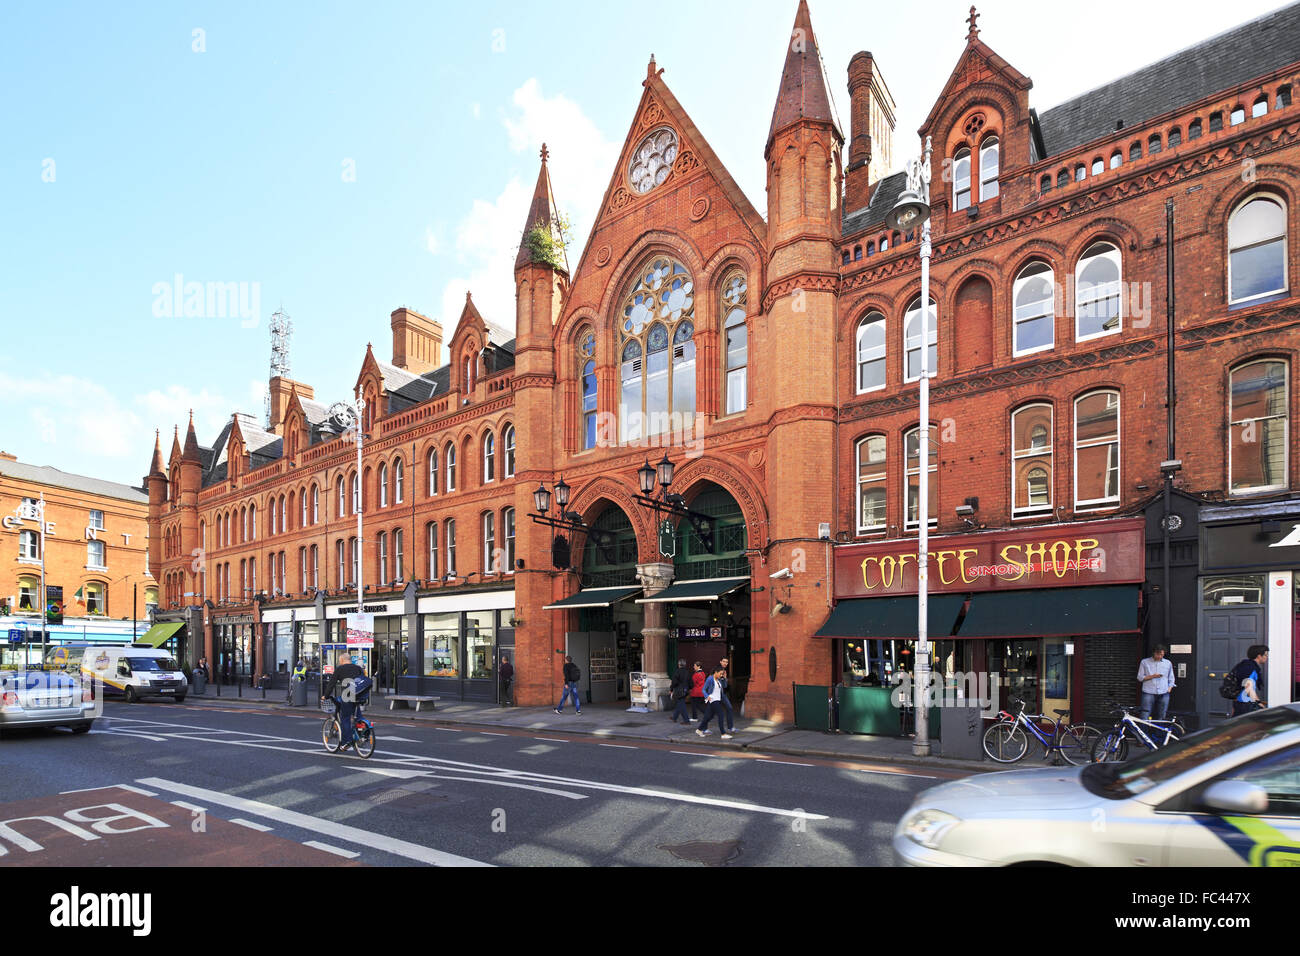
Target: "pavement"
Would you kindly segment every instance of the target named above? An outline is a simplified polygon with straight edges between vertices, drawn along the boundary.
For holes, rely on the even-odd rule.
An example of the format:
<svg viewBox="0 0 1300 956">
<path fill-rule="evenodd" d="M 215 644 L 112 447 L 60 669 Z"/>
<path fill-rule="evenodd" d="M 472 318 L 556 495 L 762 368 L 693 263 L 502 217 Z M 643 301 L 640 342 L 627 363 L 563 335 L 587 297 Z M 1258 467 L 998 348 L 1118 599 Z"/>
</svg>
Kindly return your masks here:
<svg viewBox="0 0 1300 956">
<path fill-rule="evenodd" d="M 932 741 L 932 757 L 917 757 L 912 753 L 913 739 L 804 730 L 788 724 L 736 715 L 736 733 L 732 740 L 721 740 L 712 725 L 708 736 L 700 738 L 691 727 L 672 722 L 666 712 L 637 713 L 627 710 L 625 705 L 585 705 L 580 717 L 570 708 L 558 716 L 552 707 L 502 707 L 492 703 L 439 701 L 434 710 L 398 709 L 390 712 L 384 698 L 375 692 L 365 712 L 382 720 L 384 716 L 433 724 L 466 727 L 495 727 L 520 730 L 559 732 L 615 740 L 622 739 L 680 745 L 706 745 L 712 750 L 733 749 L 750 752 L 879 762 L 914 767 L 936 767 L 972 773 L 1007 769 L 987 762 L 942 757 L 938 740 Z M 283 689 L 262 691 L 243 688 L 243 696 L 232 696 L 228 687 L 220 697 L 210 693 L 187 695 L 186 704 L 268 709 L 300 714 L 317 712 L 314 703 L 302 708 L 286 704 Z M 1036 766 L 1031 752 L 1020 766 Z"/>
</svg>

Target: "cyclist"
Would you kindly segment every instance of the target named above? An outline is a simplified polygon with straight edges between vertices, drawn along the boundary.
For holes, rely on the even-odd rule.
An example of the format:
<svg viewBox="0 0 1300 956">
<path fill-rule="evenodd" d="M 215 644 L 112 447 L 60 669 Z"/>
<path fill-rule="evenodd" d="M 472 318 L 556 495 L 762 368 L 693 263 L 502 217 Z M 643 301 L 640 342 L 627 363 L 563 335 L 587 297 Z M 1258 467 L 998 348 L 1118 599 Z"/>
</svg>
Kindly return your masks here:
<svg viewBox="0 0 1300 956">
<path fill-rule="evenodd" d="M 350 747 L 355 751 L 355 723 L 360 713 L 355 688 L 355 680 L 366 676 L 363 668 L 352 662 L 351 656 L 345 653 L 339 657 L 339 664 L 334 670 L 320 699 L 332 698 L 335 702 L 341 734 L 341 742 L 337 752 L 342 753 Z"/>
</svg>

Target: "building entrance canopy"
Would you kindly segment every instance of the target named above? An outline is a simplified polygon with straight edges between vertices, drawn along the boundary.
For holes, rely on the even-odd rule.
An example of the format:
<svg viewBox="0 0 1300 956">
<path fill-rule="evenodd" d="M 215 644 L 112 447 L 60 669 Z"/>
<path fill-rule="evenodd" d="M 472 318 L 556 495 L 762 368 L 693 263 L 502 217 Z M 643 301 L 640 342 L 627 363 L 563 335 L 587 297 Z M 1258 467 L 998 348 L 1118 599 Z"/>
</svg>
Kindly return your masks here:
<svg viewBox="0 0 1300 956">
<path fill-rule="evenodd" d="M 749 584 L 750 578 L 746 576 L 677 582 L 651 597 L 638 599 L 637 604 L 699 602 L 709 602 L 718 600 L 722 597 Z"/>
<path fill-rule="evenodd" d="M 643 589 L 639 586 L 622 586 L 618 587 L 596 588 L 584 589 L 576 594 L 550 605 L 544 606 L 545 610 L 562 609 L 567 610 L 585 608 L 608 607 L 639 594 Z"/>
</svg>

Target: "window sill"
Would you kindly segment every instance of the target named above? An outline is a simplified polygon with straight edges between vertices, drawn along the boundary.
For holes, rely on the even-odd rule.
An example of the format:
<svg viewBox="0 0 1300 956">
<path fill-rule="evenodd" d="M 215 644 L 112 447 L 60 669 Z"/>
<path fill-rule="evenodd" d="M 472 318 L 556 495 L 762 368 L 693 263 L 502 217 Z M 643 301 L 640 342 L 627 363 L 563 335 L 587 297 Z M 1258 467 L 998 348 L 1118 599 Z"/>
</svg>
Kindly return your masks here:
<svg viewBox="0 0 1300 956">
<path fill-rule="evenodd" d="M 1287 492 L 1290 490 L 1288 485 L 1275 485 L 1277 486 L 1257 487 L 1229 491 L 1228 495 L 1229 499 L 1238 500 L 1265 497 Z"/>
<path fill-rule="evenodd" d="M 39 558 L 28 558 L 20 557 L 15 559 L 16 563 L 20 565 L 30 566 L 39 568 L 41 566 L 41 562 Z"/>
<path fill-rule="evenodd" d="M 1012 520 L 1016 522 L 1042 521 L 1053 520 L 1054 514 L 1050 509 L 1045 511 L 1013 515 Z"/>
<path fill-rule="evenodd" d="M 1086 335 L 1079 335 L 1076 328 L 1076 335 L 1075 340 L 1076 344 L 1086 343 L 1113 336 L 1122 335 L 1123 327 L 1112 330 Z"/>
<path fill-rule="evenodd" d="M 1075 505 L 1074 510 L 1074 514 L 1093 514 L 1101 512 L 1118 510 L 1122 504 L 1117 501 L 1115 502 L 1088 506 Z"/>
<path fill-rule="evenodd" d="M 103 572 L 108 572 L 109 569 L 105 566 L 97 566 L 87 565 L 84 569 L 88 571 Z"/>
<path fill-rule="evenodd" d="M 1277 292 L 1267 294 L 1245 300 L 1227 303 L 1228 312 L 1234 312 L 1272 303 L 1289 298 L 1291 294 L 1289 290 L 1282 290 Z"/>
</svg>

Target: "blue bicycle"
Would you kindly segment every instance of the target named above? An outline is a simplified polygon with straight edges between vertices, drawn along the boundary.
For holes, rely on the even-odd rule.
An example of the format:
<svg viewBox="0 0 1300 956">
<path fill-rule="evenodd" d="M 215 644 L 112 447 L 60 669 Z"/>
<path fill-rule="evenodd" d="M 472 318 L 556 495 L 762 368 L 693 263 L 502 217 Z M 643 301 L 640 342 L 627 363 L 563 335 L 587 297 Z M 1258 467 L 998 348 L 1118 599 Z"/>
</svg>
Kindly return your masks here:
<svg viewBox="0 0 1300 956">
<path fill-rule="evenodd" d="M 1142 718 L 1134 716 L 1129 707 L 1117 706 L 1111 713 L 1120 719 L 1107 734 L 1099 736 L 1092 749 L 1091 762 L 1123 762 L 1129 758 L 1130 742 L 1136 741 L 1153 751 L 1181 738 L 1187 731 L 1177 718 L 1162 719 Z"/>
<path fill-rule="evenodd" d="M 1025 715 L 1025 701 L 1013 699 L 1017 712 L 1001 711 L 997 721 L 986 730 L 983 739 L 983 749 L 990 759 L 1000 763 L 1014 763 L 1024 758 L 1029 748 L 1029 735 L 1033 736 L 1044 747 L 1044 758 L 1056 753 L 1070 765 L 1081 765 L 1089 762 L 1096 741 L 1102 736 L 1099 730 L 1085 723 L 1067 724 L 1062 721 L 1070 712 L 1066 710 L 1055 710 L 1055 720 L 1044 715 Z M 1050 732 L 1043 728 L 1045 722 L 1053 727 Z"/>
</svg>

